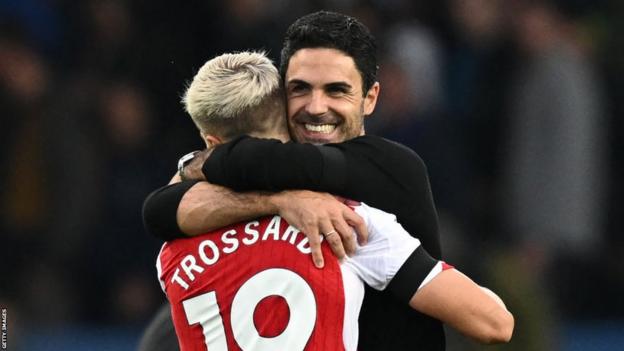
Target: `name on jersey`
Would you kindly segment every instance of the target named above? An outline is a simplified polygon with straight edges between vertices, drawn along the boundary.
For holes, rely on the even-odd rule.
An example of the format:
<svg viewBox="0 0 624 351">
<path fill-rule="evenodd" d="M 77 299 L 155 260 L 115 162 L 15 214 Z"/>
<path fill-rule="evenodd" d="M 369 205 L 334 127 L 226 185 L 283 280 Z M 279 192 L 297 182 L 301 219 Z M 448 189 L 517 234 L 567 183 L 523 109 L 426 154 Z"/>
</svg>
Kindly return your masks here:
<svg viewBox="0 0 624 351">
<path fill-rule="evenodd" d="M 173 275 L 171 282 L 180 286 L 186 290 L 189 288 L 189 283 L 196 279 L 195 272 L 199 274 L 203 273 L 206 267 L 216 264 L 223 255 L 227 255 L 236 252 L 243 245 L 250 246 L 266 240 L 283 241 L 295 246 L 300 253 L 309 255 L 311 251 L 307 237 L 297 229 L 290 225 L 282 232 L 280 228 L 282 218 L 278 216 L 274 216 L 266 227 L 263 233 L 258 230 L 260 225 L 259 221 L 252 221 L 247 223 L 241 233 L 235 229 L 228 230 L 222 233 L 219 239 L 222 245 L 217 245 L 214 240 L 207 239 L 202 241 L 198 244 L 196 254 L 190 254 L 184 257 L 180 262 Z"/>
</svg>

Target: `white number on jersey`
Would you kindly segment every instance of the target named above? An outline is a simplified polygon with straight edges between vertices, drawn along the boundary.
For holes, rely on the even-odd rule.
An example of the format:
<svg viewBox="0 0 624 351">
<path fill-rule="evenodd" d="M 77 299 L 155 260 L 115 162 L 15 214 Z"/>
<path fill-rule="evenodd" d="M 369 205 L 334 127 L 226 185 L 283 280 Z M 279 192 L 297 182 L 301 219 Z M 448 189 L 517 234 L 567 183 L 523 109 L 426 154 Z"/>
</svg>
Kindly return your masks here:
<svg viewBox="0 0 624 351">
<path fill-rule="evenodd" d="M 242 350 L 303 350 L 312 334 L 316 320 L 316 302 L 311 288 L 305 280 L 290 270 L 273 268 L 263 271 L 253 276 L 243 284 L 233 298 L 231 310 L 231 325 L 234 338 Z M 210 351 L 228 351 L 224 328 L 217 299 L 216 293 L 212 291 L 183 301 L 183 306 L 189 325 L 199 323 L 202 329 L 206 346 Z M 254 325 L 253 316 L 256 307 L 260 301 L 267 297 L 275 295 L 284 298 L 290 310 L 290 317 L 287 325 L 283 332 L 275 337 L 267 338 L 261 336 Z"/>
</svg>

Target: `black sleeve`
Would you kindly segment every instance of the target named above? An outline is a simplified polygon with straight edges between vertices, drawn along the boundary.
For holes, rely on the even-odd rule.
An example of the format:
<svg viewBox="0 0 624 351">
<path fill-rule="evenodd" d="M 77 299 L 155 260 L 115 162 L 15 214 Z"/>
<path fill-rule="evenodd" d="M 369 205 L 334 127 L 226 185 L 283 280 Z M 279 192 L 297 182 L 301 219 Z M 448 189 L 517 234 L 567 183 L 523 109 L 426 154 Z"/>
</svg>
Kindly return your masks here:
<svg viewBox="0 0 624 351">
<path fill-rule="evenodd" d="M 415 152 L 402 145 L 375 136 L 363 136 L 341 143 L 320 146 L 292 143 L 283 144 L 278 141 L 242 137 L 217 147 L 204 165 L 203 170 L 208 181 L 240 191 L 261 190 L 274 191 L 288 189 L 305 189 L 328 192 L 359 201 L 394 214 L 409 233 L 419 238 L 427 251 L 435 258 L 441 258 L 441 253 L 438 232 L 438 221 L 425 164 Z"/>
<path fill-rule="evenodd" d="M 343 154 L 336 149 L 308 144 L 300 144 L 291 142 L 284 144 L 278 140 L 268 139 L 260 139 L 243 136 L 224 144 L 218 145 L 203 166 L 203 172 L 209 182 L 225 186 L 237 191 L 249 191 L 253 190 L 276 191 L 287 189 L 306 189 L 320 191 L 332 191 L 342 188 L 345 182 L 344 171 L 345 164 Z"/>
<path fill-rule="evenodd" d="M 387 289 L 401 301 L 409 302 L 412 297 L 417 291 L 419 286 L 425 279 L 438 262 L 427 253 L 422 246 L 419 246 L 409 257 L 404 263 L 388 285 Z"/>
<path fill-rule="evenodd" d="M 177 210 L 182 198 L 187 191 L 199 181 L 184 181 L 179 183 L 168 185 L 160 188 L 150 193 L 144 202 L 142 210 L 142 214 L 144 226 L 147 232 L 153 236 L 166 241 L 186 237 L 186 236 L 180 229 L 177 222 Z"/>
</svg>

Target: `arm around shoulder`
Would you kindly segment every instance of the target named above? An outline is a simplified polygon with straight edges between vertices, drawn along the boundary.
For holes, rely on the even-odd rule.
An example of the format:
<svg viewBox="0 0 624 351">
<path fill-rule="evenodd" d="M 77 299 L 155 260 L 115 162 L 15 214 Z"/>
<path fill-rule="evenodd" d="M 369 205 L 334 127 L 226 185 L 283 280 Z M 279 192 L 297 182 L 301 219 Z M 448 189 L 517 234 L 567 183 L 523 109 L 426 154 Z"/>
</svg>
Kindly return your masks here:
<svg viewBox="0 0 624 351">
<path fill-rule="evenodd" d="M 202 234 L 235 223 L 267 215 L 279 213 L 278 209 L 271 200 L 271 194 L 255 192 L 237 193 L 228 188 L 202 181 L 196 184 L 186 192 L 180 201 L 176 213 L 176 221 L 181 231 L 191 236 Z"/>
<path fill-rule="evenodd" d="M 185 234 L 178 225 L 177 220 L 177 214 L 178 206 L 183 197 L 198 181 L 184 181 L 159 188 L 148 195 L 143 204 L 142 215 L 144 226 L 147 232 L 155 237 L 166 241 L 185 237 Z"/>
<path fill-rule="evenodd" d="M 145 228 L 151 235 L 166 241 L 202 234 L 234 223 L 278 212 L 272 201 L 267 201 L 268 195 L 260 193 L 236 193 L 229 189 L 202 181 L 184 181 L 160 188 L 151 193 L 144 202 L 142 214 Z"/>
</svg>

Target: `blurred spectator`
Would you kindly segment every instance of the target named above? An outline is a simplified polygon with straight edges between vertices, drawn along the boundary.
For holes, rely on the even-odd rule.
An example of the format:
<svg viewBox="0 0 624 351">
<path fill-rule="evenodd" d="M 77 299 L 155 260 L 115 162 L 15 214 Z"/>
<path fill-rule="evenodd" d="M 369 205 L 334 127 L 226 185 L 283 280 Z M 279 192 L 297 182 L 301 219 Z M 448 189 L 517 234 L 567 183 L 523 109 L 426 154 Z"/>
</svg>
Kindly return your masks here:
<svg viewBox="0 0 624 351">
<path fill-rule="evenodd" d="M 544 260 L 560 254 L 574 256 L 595 254 L 603 239 L 605 186 L 607 178 L 605 146 L 607 121 L 603 97 L 604 87 L 597 77 L 595 67 L 578 38 L 578 27 L 555 5 L 545 1 L 521 1 L 515 13 L 515 36 L 525 58 L 516 78 L 512 99 L 509 130 L 508 153 L 505 158 L 505 182 L 509 191 L 504 203 L 508 205 L 507 222 L 519 245 L 544 252 Z"/>
<path fill-rule="evenodd" d="M 463 210 L 460 214 L 460 218 L 467 235 L 463 245 L 489 250 L 486 240 L 499 235 L 496 231 L 499 209 L 496 190 L 492 185 L 498 181 L 500 166 L 498 160 L 501 153 L 501 128 L 505 125 L 506 95 L 515 57 L 508 36 L 509 30 L 507 20 L 506 2 L 501 0 L 447 0 L 450 23 L 450 41 L 447 45 L 447 60 L 444 68 L 445 78 L 445 105 L 448 111 L 448 117 L 455 126 L 457 132 L 455 137 L 462 153 L 457 159 L 464 163 L 462 176 L 464 189 L 461 197 Z M 456 196 L 451 195 L 452 200 L 457 201 Z"/>
<path fill-rule="evenodd" d="M 84 22 L 79 24 L 85 29 L 73 35 L 80 36 L 79 59 L 79 66 L 82 71 L 89 72 L 96 72 L 102 76 L 107 75 L 131 74 L 138 75 L 142 72 L 141 59 L 143 43 L 138 32 L 128 3 L 122 0 L 90 0 L 80 4 L 79 18 Z"/>
<path fill-rule="evenodd" d="M 2 55 L 0 61 L 1 90 L 8 138 L 3 138 L 2 169 L 2 188 L 7 190 L 2 193 L 2 234 L 5 238 L 3 256 L 7 264 L 17 268 L 3 275 L 3 283 L 12 288 L 2 289 L 2 294 L 22 297 L 14 304 L 25 312 L 30 323 L 57 324 L 75 317 L 76 309 L 71 282 L 64 278 L 66 269 L 72 265 L 80 246 L 81 238 L 94 208 L 89 203 L 90 187 L 81 188 L 85 183 L 83 149 L 78 147 L 88 140 L 84 138 L 78 123 L 59 112 L 59 103 L 65 100 L 56 94 L 57 83 L 54 74 L 33 48 L 16 38 L 5 38 L 0 44 Z M 77 164 L 79 169 L 74 172 L 66 172 Z M 43 297 L 38 296 L 42 290 L 50 292 Z M 46 301 L 55 307 L 47 307 Z"/>
<path fill-rule="evenodd" d="M 102 85 L 98 93 L 96 116 L 100 119 L 94 122 L 101 126 L 100 136 L 97 140 L 100 184 L 98 184 L 100 214 L 97 224 L 88 235 L 98 244 L 87 247 L 84 252 L 84 273 L 90 283 L 83 288 L 85 293 L 102 301 L 107 301 L 109 305 L 91 305 L 90 315 L 97 321 L 141 322 L 154 310 L 159 296 L 153 288 L 158 285 L 150 278 L 153 268 L 153 258 L 159 246 L 156 241 L 144 235 L 141 221 L 137 220 L 144 197 L 159 183 L 150 170 L 158 171 L 162 164 L 151 149 L 156 142 L 148 131 L 154 112 L 144 90 L 139 86 L 128 81 L 118 80 Z"/>
<path fill-rule="evenodd" d="M 383 90 L 375 114 L 366 121 L 368 133 L 377 134 L 404 144 L 414 149 L 424 160 L 428 167 L 437 206 L 442 219 L 450 219 L 447 214 L 455 218 L 465 207 L 466 183 L 466 158 L 463 150 L 462 135 L 455 120 L 447 115 L 443 102 L 441 62 L 445 62 L 440 43 L 430 30 L 417 23 L 400 23 L 387 29 L 385 37 L 380 39 L 385 45 L 382 51 L 379 78 Z"/>
<path fill-rule="evenodd" d="M 418 140 L 417 126 L 431 119 L 435 119 L 441 108 L 441 78 L 440 73 L 441 51 L 438 43 L 430 31 L 417 24 L 400 24 L 388 29 L 386 38 L 381 39 L 386 45 L 381 56 L 380 75 L 379 79 L 384 85 L 384 94 L 380 95 L 379 109 L 373 117 L 367 121 L 371 132 L 385 134 L 394 133 L 395 140 L 414 146 Z M 409 130 L 403 130 L 407 125 Z"/>
<path fill-rule="evenodd" d="M 602 94 L 605 88 L 597 77 L 595 66 L 580 39 L 580 27 L 566 7 L 569 3 L 558 1 L 516 1 L 513 13 L 514 36 L 523 59 L 517 70 L 510 98 L 510 117 L 507 135 L 506 153 L 503 158 L 502 201 L 505 219 L 501 235 L 509 234 L 515 252 L 497 262 L 510 268 L 520 279 L 507 289 L 525 292 L 518 296 L 518 319 L 526 324 L 528 333 L 520 334 L 518 340 L 534 347 L 550 349 L 558 347 L 555 336 L 559 331 L 560 316 L 575 307 L 563 305 L 564 300 L 554 298 L 566 295 L 578 286 L 577 275 L 589 271 L 589 262 L 594 259 L 604 239 L 605 187 L 608 175 L 605 144 L 607 118 Z M 532 299 L 535 295 L 541 296 L 540 300 Z M 502 278 L 500 271 L 495 277 Z"/>
<path fill-rule="evenodd" d="M 37 48 L 48 58 L 55 59 L 62 55 L 60 50 L 64 32 L 61 15 L 61 9 L 58 5 L 58 1 L 44 0 L 19 0 L 21 1 L 0 0 L 0 23 L 6 26 L 10 22 L 19 25 Z"/>
</svg>

